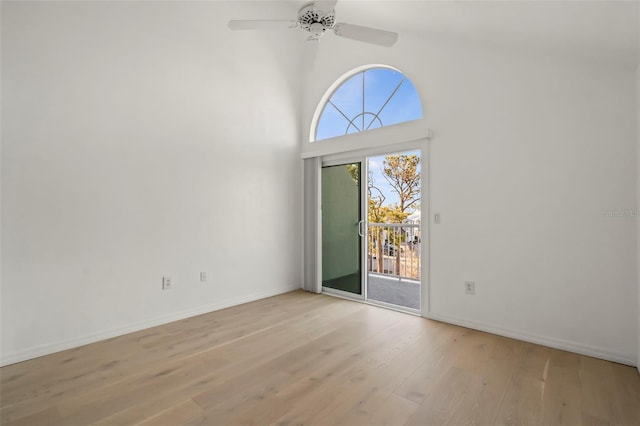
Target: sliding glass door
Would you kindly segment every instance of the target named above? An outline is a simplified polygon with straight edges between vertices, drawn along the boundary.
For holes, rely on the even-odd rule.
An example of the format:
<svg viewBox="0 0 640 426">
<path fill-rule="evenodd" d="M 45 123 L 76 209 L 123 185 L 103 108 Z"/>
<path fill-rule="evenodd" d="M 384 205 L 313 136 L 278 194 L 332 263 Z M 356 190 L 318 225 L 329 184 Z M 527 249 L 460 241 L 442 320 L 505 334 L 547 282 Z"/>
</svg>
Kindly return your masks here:
<svg viewBox="0 0 640 426">
<path fill-rule="evenodd" d="M 367 249 L 366 298 L 369 302 L 412 312 L 419 313 L 421 308 L 422 241 L 426 233 L 426 224 L 421 224 L 422 184 L 422 154 L 420 150 L 413 150 L 367 157 L 367 207 Z"/>
<path fill-rule="evenodd" d="M 330 289 L 357 295 L 362 295 L 362 247 L 364 231 L 362 219 L 361 190 L 362 162 L 334 165 L 323 167 L 321 175 L 322 201 L 322 284 L 324 289 Z"/>
<path fill-rule="evenodd" d="M 372 156 L 339 158 L 326 161 L 321 169 L 322 279 L 323 291 L 366 301 L 375 304 L 415 313 L 421 313 L 421 297 L 423 257 L 422 240 L 427 231 L 421 223 L 422 155 L 419 149 Z"/>
</svg>

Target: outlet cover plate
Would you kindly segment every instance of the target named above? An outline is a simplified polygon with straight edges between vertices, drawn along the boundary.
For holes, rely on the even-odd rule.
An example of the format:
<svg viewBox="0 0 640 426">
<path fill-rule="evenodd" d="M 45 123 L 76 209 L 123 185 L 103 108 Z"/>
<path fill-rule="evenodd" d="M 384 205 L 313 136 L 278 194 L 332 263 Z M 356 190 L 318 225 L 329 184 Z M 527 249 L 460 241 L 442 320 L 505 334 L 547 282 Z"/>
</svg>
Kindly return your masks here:
<svg viewBox="0 0 640 426">
<path fill-rule="evenodd" d="M 475 295 L 475 281 L 465 281 L 465 294 L 471 295 Z"/>
<path fill-rule="evenodd" d="M 170 290 L 172 287 L 172 282 L 171 277 L 163 277 L 162 282 L 162 290 Z"/>
</svg>

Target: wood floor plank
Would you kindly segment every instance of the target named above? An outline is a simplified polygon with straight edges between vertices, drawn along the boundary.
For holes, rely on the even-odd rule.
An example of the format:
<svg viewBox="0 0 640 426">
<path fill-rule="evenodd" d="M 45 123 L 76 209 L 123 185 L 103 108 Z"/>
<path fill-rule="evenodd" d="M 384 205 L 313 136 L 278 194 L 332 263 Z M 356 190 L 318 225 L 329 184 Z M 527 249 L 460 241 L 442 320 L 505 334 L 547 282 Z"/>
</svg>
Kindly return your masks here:
<svg viewBox="0 0 640 426">
<path fill-rule="evenodd" d="M 481 392 L 483 386 L 481 377 L 460 368 L 449 366 L 440 378 L 435 383 L 436 392 L 431 392 L 427 399 L 423 401 L 413 415 L 406 423 L 411 424 L 427 424 L 431 425 L 454 424 L 467 424 L 467 419 L 472 416 L 472 411 L 476 406 L 477 395 Z"/>
<path fill-rule="evenodd" d="M 425 360 L 415 372 L 415 373 L 406 379 L 395 391 L 396 394 L 410 400 L 420 404 L 435 390 L 434 385 L 442 376 L 453 363 L 453 358 L 451 355 L 458 339 L 468 331 L 460 327 L 453 326 L 450 328 L 441 328 L 444 332 L 434 336 L 430 340 L 431 347 L 424 351 Z"/>
<path fill-rule="evenodd" d="M 626 425 L 638 424 L 638 404 L 635 404 L 635 411 L 633 406 L 625 408 L 626 398 L 621 388 L 620 381 L 615 379 L 613 363 L 585 356 L 580 356 L 580 388 L 583 406 L 583 420 L 584 424 L 598 423 Z M 612 399 L 611 395 L 618 395 Z"/>
<path fill-rule="evenodd" d="M 203 412 L 200 406 L 198 406 L 193 400 L 189 399 L 159 411 L 153 416 L 139 423 L 135 423 L 140 426 L 157 426 L 178 425 L 182 425 L 192 421 L 202 416 Z M 106 424 L 111 424 L 107 422 Z"/>
<path fill-rule="evenodd" d="M 153 376 L 167 369 L 173 359 L 179 361 L 185 358 L 192 358 L 211 350 L 259 333 L 287 322 L 288 312 L 293 309 L 274 309 L 268 304 L 269 311 L 281 312 L 278 317 L 263 316 L 260 327 L 252 326 L 247 320 L 234 322 L 219 330 L 218 334 L 205 338 L 199 335 L 195 336 L 193 344 L 176 352 L 176 341 L 170 334 L 165 338 L 164 349 L 138 350 L 135 356 L 125 356 L 121 359 L 116 358 L 129 347 L 134 346 L 138 339 L 133 335 L 122 336 L 123 343 L 116 351 L 99 343 L 103 350 L 97 354 L 92 352 L 92 344 L 86 347 L 89 351 L 86 357 L 78 356 L 87 364 L 91 360 L 101 362 L 95 370 L 86 374 L 81 371 L 67 372 L 67 365 L 59 366 L 58 380 L 50 380 L 51 369 L 40 368 L 38 364 L 40 359 L 34 360 L 34 370 L 43 373 L 24 381 L 28 383 L 37 382 L 41 384 L 30 397 L 16 402 L 9 398 L 2 412 L 4 417 L 9 420 L 14 418 L 14 412 L 25 414 L 40 411 L 43 400 L 49 401 L 64 400 L 66 404 L 77 396 L 82 399 L 90 398 L 85 389 L 90 389 L 96 400 L 100 400 L 99 392 L 110 393 L 109 386 L 130 386 L 131 381 L 136 379 L 136 375 L 149 374 Z M 297 306 L 302 316 L 301 325 L 307 319 L 312 322 L 318 315 L 310 304 L 303 303 Z M 198 316 L 185 321 L 185 326 L 188 332 L 196 320 L 207 320 L 207 316 Z M 344 300 L 339 303 L 321 304 L 323 314 L 328 309 L 331 314 L 334 305 L 345 305 Z M 142 337 L 163 333 L 145 331 L 138 333 Z M 290 331 L 280 331 L 281 335 L 286 335 L 291 341 Z M 230 314 L 224 310 L 220 315 L 224 320 Z M 171 323 L 169 328 L 174 328 L 176 323 Z M 111 360 L 105 365 L 103 359 Z M 255 351 L 248 351 L 247 354 L 255 354 Z M 31 360 L 21 364 L 32 364 Z M 209 344 L 202 344 L 209 338 Z M 173 356 L 180 352 L 181 357 Z M 249 314 L 243 318 L 252 318 Z M 148 353 L 148 360 L 143 356 Z M 235 331 L 240 327 L 241 333 Z M 225 361 L 218 358 L 218 362 Z M 3 391 L 3 405 L 5 395 Z"/>
<path fill-rule="evenodd" d="M 609 363 L 612 370 L 612 380 L 616 389 L 615 394 L 619 395 L 618 399 L 620 406 L 621 414 L 625 422 L 629 424 L 635 424 L 640 425 L 640 375 L 629 374 L 630 367 L 614 363 Z"/>
<path fill-rule="evenodd" d="M 56 407 L 52 406 L 20 418 L 16 420 L 10 421 L 3 419 L 0 424 L 10 426 L 40 426 L 38 425 L 46 426 L 52 424 L 61 424 L 62 417 Z"/>
<path fill-rule="evenodd" d="M 222 400 L 234 389 L 240 389 L 249 383 L 260 380 L 263 376 L 254 372 L 263 373 L 265 369 L 249 368 L 245 365 L 255 365 L 288 352 L 302 336 L 316 329 L 324 332 L 327 327 L 326 322 L 336 320 L 330 316 L 322 320 L 314 316 L 309 316 L 290 327 L 274 327 L 267 330 L 270 332 L 252 336 L 251 345 L 256 344 L 268 350 L 260 352 L 245 349 L 248 343 L 244 340 L 234 340 L 222 346 L 218 346 L 214 357 L 207 351 L 177 360 L 173 360 L 155 368 L 149 368 L 144 375 L 133 376 L 131 380 L 115 385 L 124 388 L 126 392 L 113 392 L 113 388 L 106 386 L 95 392 L 83 395 L 60 406 L 64 413 L 76 413 L 65 418 L 69 424 L 82 423 L 96 420 L 104 410 L 115 411 L 131 411 L 140 412 L 140 408 L 134 403 L 140 395 L 150 392 L 147 399 L 163 398 L 166 393 L 177 398 L 184 397 L 187 392 L 194 394 L 199 387 L 207 390 L 193 397 L 196 402 L 206 407 Z M 228 359 L 233 359 L 235 363 L 229 364 Z M 196 383 L 194 377 L 201 378 Z"/>
<path fill-rule="evenodd" d="M 580 388 L 579 368 L 580 362 L 580 355 L 553 349 L 550 355 L 546 378 L 543 385 L 541 402 L 543 423 L 550 425 L 575 425 L 581 423 L 583 409 Z"/>
<path fill-rule="evenodd" d="M 281 399 L 277 393 L 269 395 L 265 398 L 246 405 L 234 415 L 230 416 L 228 424 L 237 425 L 267 425 L 272 423 L 279 418 L 291 408 L 291 402 Z"/>
<path fill-rule="evenodd" d="M 549 364 L 551 352 L 550 348 L 532 344 L 523 344 L 522 353 L 517 356 L 517 363 L 500 408 L 496 418 L 495 424 L 516 425 L 535 425 L 542 424 L 543 418 L 542 403 Z"/>
<path fill-rule="evenodd" d="M 634 368 L 331 297 L 297 291 L 149 329 L 10 366 L 0 369 L 0 424 L 5 425 L 209 425 L 214 424 L 253 425 L 334 424 L 345 425 L 504 424 L 515 425 L 640 424 L 640 376 Z"/>
<path fill-rule="evenodd" d="M 496 416 L 505 397 L 507 388 L 517 364 L 515 355 L 521 347 L 521 343 L 515 340 L 474 331 L 469 333 L 464 333 L 459 346 L 454 351 L 456 355 L 453 360 L 452 367 L 464 370 L 472 384 L 468 389 L 465 400 L 467 405 L 461 409 L 457 409 L 450 418 L 450 422 L 468 424 L 493 424 Z"/>
<path fill-rule="evenodd" d="M 355 422 L 349 424 L 364 424 L 368 422 L 373 425 L 404 425 L 415 412 L 419 404 L 396 395 L 392 393 L 386 396 L 384 400 L 377 401 L 377 407 L 370 412 L 366 412 L 361 418 L 354 418 Z"/>
</svg>

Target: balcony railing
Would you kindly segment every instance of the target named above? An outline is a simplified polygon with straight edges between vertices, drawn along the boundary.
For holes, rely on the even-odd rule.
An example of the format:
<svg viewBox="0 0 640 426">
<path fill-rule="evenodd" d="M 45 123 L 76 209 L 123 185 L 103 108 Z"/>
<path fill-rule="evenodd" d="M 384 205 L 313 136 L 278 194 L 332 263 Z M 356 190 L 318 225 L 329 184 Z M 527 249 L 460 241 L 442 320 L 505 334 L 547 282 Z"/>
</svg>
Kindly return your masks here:
<svg viewBox="0 0 640 426">
<path fill-rule="evenodd" d="M 407 223 L 369 223 L 367 236 L 368 242 L 368 271 L 385 275 L 420 280 L 420 260 L 421 231 L 419 222 L 411 222 Z"/>
</svg>

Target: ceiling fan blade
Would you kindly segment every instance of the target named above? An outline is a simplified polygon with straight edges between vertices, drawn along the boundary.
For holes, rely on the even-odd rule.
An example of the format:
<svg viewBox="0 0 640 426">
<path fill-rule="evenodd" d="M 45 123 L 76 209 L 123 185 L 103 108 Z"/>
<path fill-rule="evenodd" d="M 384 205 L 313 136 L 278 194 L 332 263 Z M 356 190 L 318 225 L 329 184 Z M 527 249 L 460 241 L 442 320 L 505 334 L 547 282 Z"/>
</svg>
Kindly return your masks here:
<svg viewBox="0 0 640 426">
<path fill-rule="evenodd" d="M 316 0 L 314 3 L 316 9 L 326 14 L 334 10 L 337 0 Z"/>
<path fill-rule="evenodd" d="M 313 70 L 317 55 L 319 47 L 320 41 L 318 38 L 313 38 L 309 37 L 306 41 L 303 54 L 302 71 L 307 74 Z"/>
<path fill-rule="evenodd" d="M 395 44 L 398 38 L 398 33 L 351 24 L 343 23 L 337 23 L 334 27 L 334 33 L 338 36 L 378 45 L 389 47 Z"/>
<path fill-rule="evenodd" d="M 241 30 L 279 30 L 291 28 L 295 28 L 297 24 L 297 21 L 281 20 L 231 20 L 228 24 L 229 28 L 234 31 Z"/>
</svg>

